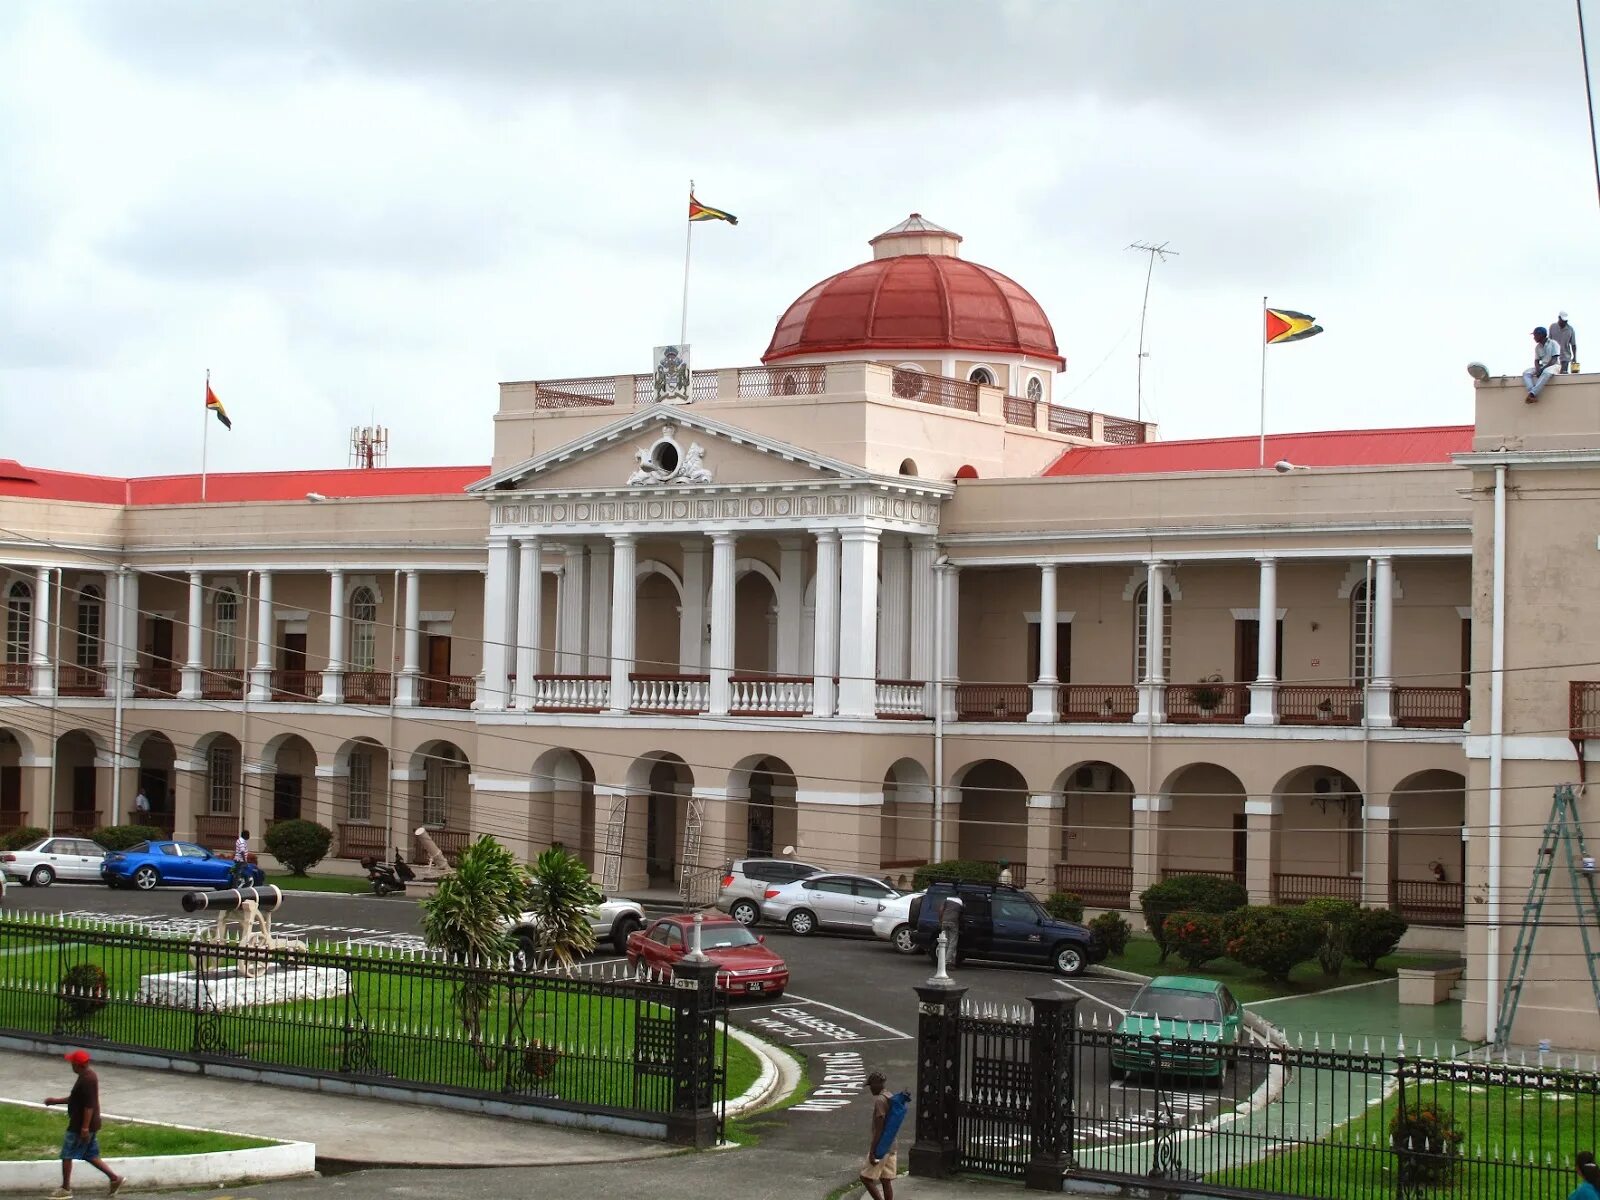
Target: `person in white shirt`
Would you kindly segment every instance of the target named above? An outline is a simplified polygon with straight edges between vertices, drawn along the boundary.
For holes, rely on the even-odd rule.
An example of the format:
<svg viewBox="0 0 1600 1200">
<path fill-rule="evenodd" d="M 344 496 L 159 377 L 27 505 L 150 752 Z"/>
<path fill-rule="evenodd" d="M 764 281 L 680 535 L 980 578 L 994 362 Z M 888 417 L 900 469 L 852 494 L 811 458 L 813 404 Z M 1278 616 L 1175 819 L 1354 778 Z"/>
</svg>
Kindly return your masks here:
<svg viewBox="0 0 1600 1200">
<path fill-rule="evenodd" d="M 1534 366 L 1524 372 L 1522 377 L 1527 390 L 1526 403 L 1535 403 L 1540 392 L 1551 377 L 1559 372 L 1561 353 L 1559 344 L 1551 337 L 1545 327 L 1537 327 L 1531 332 L 1535 342 L 1535 355 Z"/>
<path fill-rule="evenodd" d="M 1569 323 L 1567 311 L 1560 311 L 1557 320 L 1549 329 L 1549 335 L 1560 347 L 1560 365 L 1562 374 L 1570 373 L 1575 369 L 1577 357 L 1575 328 Z"/>
<path fill-rule="evenodd" d="M 234 864 L 230 874 L 230 881 L 233 887 L 241 886 L 247 874 L 250 831 L 246 829 L 241 831 L 235 842 L 234 853 Z"/>
<path fill-rule="evenodd" d="M 137 792 L 134 802 L 134 807 L 137 823 L 142 824 L 148 824 L 147 819 L 151 812 L 151 804 L 142 786 Z"/>
</svg>

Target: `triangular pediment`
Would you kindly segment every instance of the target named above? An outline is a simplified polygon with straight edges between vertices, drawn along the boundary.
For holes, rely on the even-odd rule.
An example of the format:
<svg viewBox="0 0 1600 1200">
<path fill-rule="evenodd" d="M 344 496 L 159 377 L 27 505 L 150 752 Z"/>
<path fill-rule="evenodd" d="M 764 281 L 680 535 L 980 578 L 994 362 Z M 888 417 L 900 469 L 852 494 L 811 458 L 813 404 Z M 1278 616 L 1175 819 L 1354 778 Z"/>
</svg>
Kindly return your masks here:
<svg viewBox="0 0 1600 1200">
<path fill-rule="evenodd" d="M 679 406 L 657 405 L 638 411 L 472 484 L 468 491 L 482 493 L 710 488 L 773 484 L 806 484 L 875 480 L 875 475 L 851 464 L 739 428 Z"/>
</svg>

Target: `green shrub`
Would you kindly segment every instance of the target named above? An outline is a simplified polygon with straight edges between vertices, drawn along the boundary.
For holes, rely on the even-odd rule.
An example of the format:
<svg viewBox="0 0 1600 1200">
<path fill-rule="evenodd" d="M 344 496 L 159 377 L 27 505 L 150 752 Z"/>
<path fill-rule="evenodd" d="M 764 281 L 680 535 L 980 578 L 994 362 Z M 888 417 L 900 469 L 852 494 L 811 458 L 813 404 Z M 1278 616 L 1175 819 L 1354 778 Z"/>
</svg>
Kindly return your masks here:
<svg viewBox="0 0 1600 1200">
<path fill-rule="evenodd" d="M 1243 886 L 1231 880 L 1199 875 L 1178 875 L 1153 885 L 1140 894 L 1140 906 L 1150 933 L 1160 949 L 1160 962 L 1165 962 L 1171 947 L 1164 938 L 1163 925 L 1168 915 L 1178 912 L 1224 914 L 1243 907 L 1248 903 L 1248 892 Z"/>
<path fill-rule="evenodd" d="M 997 863 L 956 859 L 925 865 L 914 871 L 912 891 L 924 891 L 932 881 L 944 881 L 997 882 L 999 873 Z"/>
<path fill-rule="evenodd" d="M 1088 927 L 1097 934 L 1107 949 L 1108 955 L 1113 957 L 1121 955 L 1125 950 L 1132 933 L 1132 929 L 1129 923 L 1119 912 L 1107 911 L 1088 922 Z"/>
<path fill-rule="evenodd" d="M 92 963 L 80 963 L 68 969 L 62 977 L 59 995 L 66 1014 L 75 1019 L 86 1019 L 107 1006 L 108 980 L 103 969 Z"/>
<path fill-rule="evenodd" d="M 332 831 L 316 822 L 304 820 L 277 821 L 266 831 L 265 842 L 267 850 L 295 876 L 304 876 L 308 868 L 325 858 L 332 844 Z"/>
<path fill-rule="evenodd" d="M 1348 951 L 1350 933 L 1356 918 L 1362 909 L 1354 902 L 1328 897 L 1317 897 L 1306 902 L 1300 911 L 1320 929 L 1322 939 L 1316 954 L 1325 976 L 1337 978 Z"/>
<path fill-rule="evenodd" d="M 1348 951 L 1350 956 L 1370 969 L 1375 968 L 1378 960 L 1394 952 L 1408 928 L 1407 922 L 1392 908 L 1361 909 L 1356 915 L 1349 932 Z"/>
<path fill-rule="evenodd" d="M 1391 1143 L 1398 1160 L 1399 1183 L 1410 1185 L 1441 1185 L 1451 1181 L 1464 1136 L 1457 1127 L 1452 1115 L 1430 1106 L 1424 1106 L 1394 1115 L 1389 1128 Z"/>
<path fill-rule="evenodd" d="M 1197 912 L 1176 912 L 1168 915 L 1165 920 L 1164 931 L 1172 950 L 1194 970 L 1227 953 L 1223 915 Z"/>
<path fill-rule="evenodd" d="M 48 831 L 42 828 L 31 826 L 23 826 L 0 838 L 0 849 L 11 850 L 17 850 L 48 836 Z"/>
<path fill-rule="evenodd" d="M 1260 970 L 1271 982 L 1286 983 L 1291 969 L 1315 956 L 1322 941 L 1323 933 L 1317 924 L 1298 909 L 1259 906 L 1242 908 L 1228 915 L 1226 927 L 1226 954 L 1242 965 Z"/>
<path fill-rule="evenodd" d="M 165 839 L 166 834 L 158 828 L 134 824 L 99 827 L 92 832 L 91 839 L 109 851 L 119 851 L 126 850 L 141 842 Z"/>
<path fill-rule="evenodd" d="M 1050 894 L 1043 904 L 1045 911 L 1052 917 L 1080 924 L 1083 922 L 1084 904 L 1080 896 L 1072 893 L 1056 891 Z"/>
</svg>

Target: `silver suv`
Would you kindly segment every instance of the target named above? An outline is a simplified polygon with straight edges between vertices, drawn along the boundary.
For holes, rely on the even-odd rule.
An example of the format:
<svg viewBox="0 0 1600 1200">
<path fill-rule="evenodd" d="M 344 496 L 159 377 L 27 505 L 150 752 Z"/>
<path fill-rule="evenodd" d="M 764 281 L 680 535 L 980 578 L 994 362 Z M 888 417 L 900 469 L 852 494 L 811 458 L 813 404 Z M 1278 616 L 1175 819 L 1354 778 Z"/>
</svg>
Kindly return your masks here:
<svg viewBox="0 0 1600 1200">
<path fill-rule="evenodd" d="M 822 872 L 825 868 L 788 859 L 753 858 L 731 862 L 722 879 L 716 907 L 746 926 L 756 925 L 762 917 L 762 904 L 768 888 L 781 887 Z"/>
</svg>

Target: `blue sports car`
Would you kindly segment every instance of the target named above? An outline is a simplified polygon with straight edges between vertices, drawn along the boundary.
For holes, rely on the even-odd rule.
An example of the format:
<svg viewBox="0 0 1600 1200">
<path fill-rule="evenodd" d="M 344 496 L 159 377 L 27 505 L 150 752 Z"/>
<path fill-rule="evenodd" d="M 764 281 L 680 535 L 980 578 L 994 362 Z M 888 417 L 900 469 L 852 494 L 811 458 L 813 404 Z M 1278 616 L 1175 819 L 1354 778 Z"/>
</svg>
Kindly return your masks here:
<svg viewBox="0 0 1600 1200">
<path fill-rule="evenodd" d="M 229 886 L 235 864 L 231 858 L 216 854 L 197 844 L 173 841 L 150 841 L 138 843 L 127 850 L 108 852 L 101 866 L 101 877 L 112 888 L 131 886 L 140 890 L 149 890 L 165 884 L 210 886 L 218 888 Z M 266 875 L 256 864 L 245 865 L 242 884 L 252 886 L 264 884 Z"/>
</svg>

